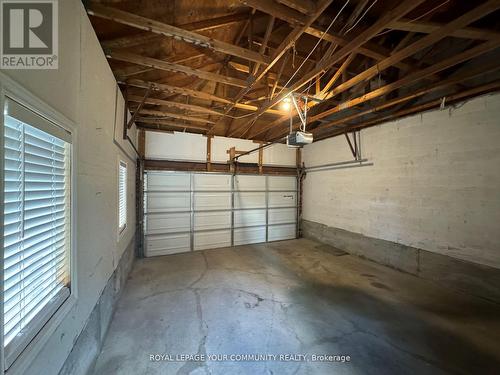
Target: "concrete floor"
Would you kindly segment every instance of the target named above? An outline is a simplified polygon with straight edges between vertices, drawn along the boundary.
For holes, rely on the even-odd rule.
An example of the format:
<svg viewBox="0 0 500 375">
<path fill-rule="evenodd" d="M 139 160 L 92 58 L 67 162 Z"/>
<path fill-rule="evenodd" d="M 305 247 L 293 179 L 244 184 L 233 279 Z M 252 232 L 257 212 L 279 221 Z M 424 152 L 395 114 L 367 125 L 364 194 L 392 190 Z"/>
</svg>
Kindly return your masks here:
<svg viewBox="0 0 500 375">
<path fill-rule="evenodd" d="M 446 373 L 469 374 L 497 374 L 500 368 L 500 306 L 443 289 L 437 285 L 350 255 L 309 240 L 297 240 L 213 250 L 146 259 L 136 262 L 119 303 L 102 351 L 96 365 L 95 374 L 382 374 L 437 374 Z M 307 361 L 261 361 L 247 362 L 225 361 L 150 361 L 150 354 L 190 355 L 243 354 L 307 355 Z M 350 355 L 350 362 L 324 362 L 311 360 L 313 354 Z"/>
</svg>

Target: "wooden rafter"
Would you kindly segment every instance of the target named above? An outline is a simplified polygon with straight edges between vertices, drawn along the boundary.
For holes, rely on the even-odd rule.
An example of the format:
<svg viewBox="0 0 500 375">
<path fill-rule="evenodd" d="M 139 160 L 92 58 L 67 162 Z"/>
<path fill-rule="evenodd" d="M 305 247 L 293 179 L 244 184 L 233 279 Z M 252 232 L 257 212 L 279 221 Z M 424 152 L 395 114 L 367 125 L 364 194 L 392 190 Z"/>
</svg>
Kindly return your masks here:
<svg viewBox="0 0 500 375">
<path fill-rule="evenodd" d="M 231 77 L 220 75 L 197 69 L 194 69 L 186 66 L 173 63 L 157 59 L 134 54 L 133 53 L 111 50 L 109 51 L 105 51 L 106 56 L 113 59 L 161 70 L 172 72 L 178 72 L 197 77 L 203 79 L 239 87 L 246 87 L 247 85 L 246 81 Z"/>
<path fill-rule="evenodd" d="M 406 0 L 401 2 L 398 6 L 387 12 L 376 22 L 357 36 L 350 42 L 336 52 L 329 58 L 325 60 L 315 68 L 303 76 L 289 87 L 290 88 L 266 103 L 244 124 L 239 128 L 245 132 L 252 126 L 257 118 L 266 110 L 274 106 L 291 92 L 296 91 L 305 85 L 319 74 L 329 69 L 336 63 L 356 50 L 362 45 L 387 27 L 389 23 L 402 17 L 426 0 Z"/>
<path fill-rule="evenodd" d="M 148 115 L 157 117 L 172 118 L 194 122 L 213 124 L 213 121 L 208 120 L 208 119 L 190 116 L 184 115 L 177 113 L 147 109 L 140 109 L 139 112 L 140 115 Z"/>
<path fill-rule="evenodd" d="M 177 108 L 183 110 L 208 114 L 220 116 L 222 113 L 207 107 L 171 101 L 153 98 L 147 98 L 145 101 L 146 104 Z M 128 95 L 128 101 L 135 102 L 139 102 L 143 99 L 137 95 Z"/>
<path fill-rule="evenodd" d="M 360 124 L 352 125 L 328 134 L 323 135 L 315 140 L 320 140 L 325 138 L 343 134 L 347 131 L 351 131 L 369 127 L 397 119 L 398 118 L 438 107 L 442 104 L 442 98 L 434 99 L 434 100 L 392 113 L 388 115 L 384 115 Z M 484 84 L 446 97 L 447 103 L 451 103 L 478 95 L 500 90 L 500 81 L 495 81 L 495 82 Z"/>
<path fill-rule="evenodd" d="M 102 18 L 107 19 L 126 25 L 149 31 L 169 37 L 174 37 L 186 42 L 202 47 L 208 48 L 218 52 L 227 54 L 263 64 L 267 64 L 270 58 L 253 51 L 221 41 L 216 40 L 200 34 L 140 16 L 114 8 L 103 6 L 92 2 L 87 8 L 87 12 L 91 15 Z"/>
<path fill-rule="evenodd" d="M 388 26 L 390 29 L 428 34 L 433 33 L 445 26 L 439 23 L 427 21 L 413 21 L 402 19 L 393 22 Z M 478 40 L 494 40 L 500 38 L 500 33 L 496 31 L 468 27 L 464 27 L 456 30 L 449 34 L 449 36 L 460 38 Z"/>
<path fill-rule="evenodd" d="M 352 108 L 365 102 L 387 94 L 399 88 L 413 84 L 420 81 L 427 75 L 436 73 L 443 70 L 484 54 L 500 46 L 500 40 L 496 41 L 485 42 L 474 48 L 465 51 L 442 61 L 429 67 L 408 75 L 397 81 L 386 85 L 371 91 L 363 95 L 343 102 L 333 107 L 318 114 L 309 117 L 309 123 L 322 119 L 333 114 L 347 109 Z M 251 136 L 256 136 L 265 131 L 267 127 L 264 127 Z M 319 125 L 317 129 L 321 128 L 327 125 Z M 282 128 L 282 134 L 287 130 Z"/>
</svg>

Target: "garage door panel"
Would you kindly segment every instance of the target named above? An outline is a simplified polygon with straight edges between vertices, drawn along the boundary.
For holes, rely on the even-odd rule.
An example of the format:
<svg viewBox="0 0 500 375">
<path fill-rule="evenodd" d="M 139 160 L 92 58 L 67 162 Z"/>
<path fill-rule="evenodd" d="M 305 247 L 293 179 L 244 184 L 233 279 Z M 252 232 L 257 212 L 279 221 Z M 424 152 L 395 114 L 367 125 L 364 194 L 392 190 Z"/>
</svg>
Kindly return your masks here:
<svg viewBox="0 0 500 375">
<path fill-rule="evenodd" d="M 190 211 L 190 193 L 164 192 L 148 192 L 146 196 L 147 196 L 147 205 L 148 203 L 147 212 L 162 212 L 185 211 Z"/>
<path fill-rule="evenodd" d="M 230 211 L 218 211 L 214 212 L 198 212 L 194 214 L 194 230 L 199 230 L 222 229 L 227 229 L 231 227 L 231 215 Z"/>
<path fill-rule="evenodd" d="M 249 226 L 266 225 L 266 209 L 261 209 L 259 210 L 243 210 L 234 212 L 234 227 L 242 227 Z"/>
<path fill-rule="evenodd" d="M 266 204 L 266 196 L 265 192 L 235 192 L 234 195 L 234 208 L 265 208 Z"/>
<path fill-rule="evenodd" d="M 275 191 L 292 190 L 296 190 L 296 177 L 292 176 L 268 176 L 268 190 Z"/>
<path fill-rule="evenodd" d="M 161 234 L 179 232 L 190 232 L 190 212 L 186 213 L 153 213 L 147 215 L 146 226 L 146 234 Z"/>
<path fill-rule="evenodd" d="M 280 208 L 276 209 L 271 209 L 269 210 L 268 219 L 269 224 L 276 224 L 295 223 L 296 219 L 296 209 L 294 208 Z"/>
<path fill-rule="evenodd" d="M 231 230 L 221 230 L 217 231 L 197 232 L 194 233 L 194 250 L 200 250 L 218 248 L 223 247 L 227 247 L 231 246 Z"/>
<path fill-rule="evenodd" d="M 296 206 L 296 193 L 294 192 L 269 192 L 269 207 L 291 207 Z"/>
<path fill-rule="evenodd" d="M 235 178 L 234 189 L 238 191 L 249 191 L 249 190 L 253 191 L 260 190 L 265 191 L 266 187 L 266 176 L 248 176 L 236 175 Z"/>
<path fill-rule="evenodd" d="M 266 241 L 266 226 L 261 227 L 243 228 L 234 229 L 234 245 L 241 245 L 255 243 L 261 243 Z"/>
<path fill-rule="evenodd" d="M 175 173 L 153 173 L 149 172 L 147 180 L 147 191 L 190 191 L 190 175 L 186 173 L 187 174 Z"/>
<path fill-rule="evenodd" d="M 290 224 L 286 225 L 277 225 L 269 226 L 268 231 L 268 240 L 271 241 L 283 240 L 296 238 L 296 225 L 294 224 Z"/>
<path fill-rule="evenodd" d="M 170 254 L 186 252 L 190 251 L 190 233 L 181 233 L 177 234 L 155 235 L 147 236 L 146 239 L 145 256 L 149 257 L 152 256 L 166 255 Z"/>
<path fill-rule="evenodd" d="M 217 193 L 194 193 L 194 210 L 222 210 L 231 208 L 231 193 Z"/>
<path fill-rule="evenodd" d="M 194 174 L 194 183 L 193 190 L 199 190 L 203 191 L 207 190 L 214 191 L 231 191 L 231 175 L 223 175 L 201 174 Z"/>
</svg>

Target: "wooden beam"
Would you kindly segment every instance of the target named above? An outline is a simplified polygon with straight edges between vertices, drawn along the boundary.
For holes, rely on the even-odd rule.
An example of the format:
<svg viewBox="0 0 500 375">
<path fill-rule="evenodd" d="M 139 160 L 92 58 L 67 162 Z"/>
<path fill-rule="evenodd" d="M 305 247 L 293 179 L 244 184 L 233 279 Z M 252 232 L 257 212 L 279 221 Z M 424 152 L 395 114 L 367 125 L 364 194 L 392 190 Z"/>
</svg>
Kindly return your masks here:
<svg viewBox="0 0 500 375">
<path fill-rule="evenodd" d="M 304 33 L 305 29 L 311 25 L 331 3 L 334 0 L 320 0 L 320 2 L 317 6 L 314 12 L 310 17 L 306 17 L 304 25 L 296 25 L 294 29 L 282 42 L 275 51 L 272 56 L 270 63 L 256 74 L 256 76 L 252 76 L 253 80 L 248 86 L 239 92 L 235 99 L 235 103 L 238 103 L 244 96 L 247 93 L 253 88 L 258 81 L 264 77 L 267 73 L 281 58 L 292 46 L 299 37 Z M 241 0 L 244 4 L 253 3 L 261 3 L 261 0 Z M 268 4 L 275 4 L 271 6 L 282 7 L 292 10 L 280 4 L 272 2 L 265 2 Z M 226 109 L 226 114 L 235 106 L 233 105 Z M 235 129 L 230 132 L 234 134 Z M 276 15 L 271 13 L 272 17 Z M 256 121 L 252 121 L 253 124 Z"/>
<path fill-rule="evenodd" d="M 428 34 L 433 33 L 445 26 L 439 23 L 427 21 L 413 21 L 406 19 L 400 19 L 389 24 L 388 28 L 396 30 Z M 456 30 L 449 34 L 449 36 L 460 38 L 478 40 L 494 40 L 500 38 L 500 32 L 492 30 L 482 29 L 470 27 L 465 27 Z"/>
<path fill-rule="evenodd" d="M 288 7 L 296 10 L 302 13 L 307 15 L 312 13 L 315 9 L 315 5 L 313 1 L 309 0 L 278 0 L 278 2 Z"/>
<path fill-rule="evenodd" d="M 500 46 L 500 40 L 484 42 L 475 47 L 437 63 L 429 67 L 408 75 L 399 80 L 381 87 L 357 98 L 349 100 L 338 105 L 319 114 L 310 117 L 309 120 L 311 123 L 335 113 L 355 106 L 367 101 L 386 94 L 404 86 L 414 83 L 424 78 L 429 74 L 433 74 L 473 58 L 490 51 Z"/>
<path fill-rule="evenodd" d="M 196 97 L 196 98 L 228 104 L 232 102 L 227 99 L 201 91 L 159 83 L 139 80 L 138 79 L 122 80 L 118 79 L 118 84 L 126 84 L 130 86 L 144 88 L 148 88 L 151 84 L 152 89 L 156 91 L 166 92 L 186 96 Z M 258 111 L 256 106 L 240 103 L 238 103 L 235 107 L 239 109 L 251 111 Z M 271 109 L 267 112 L 274 115 L 283 115 L 285 112 L 278 110 Z"/>
<path fill-rule="evenodd" d="M 164 106 L 177 108 L 194 112 L 216 115 L 220 116 L 223 115 L 221 112 L 216 111 L 209 108 L 200 106 L 183 103 L 176 102 L 153 98 L 149 98 L 145 100 L 145 104 Z M 132 102 L 139 102 L 142 98 L 136 95 L 129 95 L 128 100 Z"/>
<path fill-rule="evenodd" d="M 372 120 L 363 123 L 350 126 L 341 129 L 328 135 L 323 135 L 319 140 L 343 134 L 347 131 L 357 130 L 384 123 L 405 116 L 438 107 L 442 104 L 442 99 L 440 98 L 405 109 L 396 112 L 391 114 L 382 116 Z M 466 90 L 452 95 L 446 96 L 446 103 L 451 103 L 479 95 L 500 90 L 500 80 L 497 81 Z"/>
<path fill-rule="evenodd" d="M 396 7 L 384 13 L 382 17 L 334 54 L 329 58 L 321 63 L 308 73 L 304 75 L 281 94 L 271 100 L 266 102 L 247 122 L 240 127 L 245 132 L 251 128 L 257 118 L 266 110 L 274 106 L 291 92 L 298 90 L 319 74 L 332 67 L 336 63 L 358 49 L 362 45 L 387 27 L 389 23 L 402 17 L 425 1 L 426 0 L 403 0 Z"/>
<path fill-rule="evenodd" d="M 206 171 L 206 162 L 200 162 L 176 161 L 163 160 L 146 159 L 144 164 L 145 170 L 160 170 L 183 171 Z M 276 175 L 281 175 L 296 176 L 298 171 L 294 167 L 263 166 L 263 174 Z M 258 174 L 258 166 L 254 163 L 238 163 L 238 173 L 249 174 Z M 225 173 L 229 172 L 230 166 L 226 163 L 212 163 L 212 170 L 215 172 L 221 172 Z"/>
<path fill-rule="evenodd" d="M 275 20 L 275 16 L 270 16 L 268 24 L 266 28 L 266 30 L 263 41 L 259 49 L 259 53 L 261 54 L 265 54 L 266 52 L 268 42 L 272 32 Z M 260 64 L 256 63 L 253 68 L 252 76 L 253 75 L 254 76 L 260 68 Z M 251 43 L 250 46 L 252 45 Z"/>
<path fill-rule="evenodd" d="M 206 157 L 207 167 L 207 171 L 210 172 L 212 171 L 211 154 L 212 154 L 211 149 L 213 135 L 207 135 L 207 147 L 206 145 L 207 150 Z"/>
<path fill-rule="evenodd" d="M 139 97 L 139 101 L 138 99 L 139 104 L 136 111 L 133 114 L 126 126 L 129 130 L 137 117 L 138 114 L 142 109 L 145 103 L 145 102 L 150 94 L 151 90 L 151 85 L 146 91 L 146 92 L 142 98 Z M 126 95 L 125 103 L 125 107 L 127 107 L 127 103 L 129 100 L 129 95 Z"/>
<path fill-rule="evenodd" d="M 370 100 L 387 94 L 402 87 L 410 85 L 422 80 L 427 75 L 436 73 L 481 55 L 494 49 L 500 47 L 500 40 L 485 42 L 473 48 L 451 57 L 427 68 L 410 74 L 395 82 L 386 85 L 372 91 L 359 97 L 345 101 L 334 107 L 313 116 L 309 117 L 309 124 L 346 109 L 351 108 Z M 268 130 L 272 124 L 268 124 L 250 136 L 254 137 Z M 327 125 L 320 124 L 316 129 L 322 128 Z M 285 133 L 286 129 L 283 128 L 283 132 L 280 135 Z M 274 128 L 279 124 L 274 124 Z"/>
<path fill-rule="evenodd" d="M 174 113 L 163 111 L 153 110 L 147 109 L 143 109 L 137 112 L 142 115 L 149 115 L 157 117 L 172 118 L 180 119 L 188 121 L 204 123 L 213 124 L 214 122 L 207 119 L 190 116 Z M 142 120 L 145 117 L 141 117 Z"/>
<path fill-rule="evenodd" d="M 190 31 L 199 32 L 221 27 L 243 21 L 248 17 L 248 13 L 237 13 L 230 15 L 224 16 L 181 25 L 177 25 L 177 27 Z M 150 43 L 157 41 L 162 36 L 157 34 L 148 32 L 142 32 L 137 34 L 106 40 L 101 42 L 101 46 L 104 48 L 109 48 L 113 49 L 126 48 L 138 45 Z"/>
<path fill-rule="evenodd" d="M 226 84 L 239 87 L 246 87 L 247 83 L 245 81 L 212 73 L 165 61 L 153 58 L 138 55 L 126 52 L 116 51 L 105 51 L 106 57 L 135 64 L 172 72 L 177 72 L 207 80 Z"/>
<path fill-rule="evenodd" d="M 412 55 L 432 45 L 448 36 L 455 31 L 471 23 L 500 8 L 500 0 L 490 0 L 485 3 L 478 6 L 442 27 L 402 49 L 398 51 L 347 81 L 341 84 L 327 94 L 326 99 L 331 98 L 361 82 L 366 81 L 375 76 L 381 71 L 395 64 L 394 63 Z"/>
<path fill-rule="evenodd" d="M 492 50 L 500 45 L 500 41 L 498 42 L 487 42 L 472 49 L 452 57 L 437 64 L 407 76 L 395 82 L 391 83 L 357 98 L 351 99 L 321 113 L 310 117 L 309 122 L 311 123 L 327 116 L 355 106 L 380 96 L 386 95 L 386 94 L 404 86 L 410 85 L 423 79 L 426 74 L 435 73 L 461 63 L 475 57 Z M 321 129 L 325 127 L 329 124 L 320 124 L 316 129 Z"/>
<path fill-rule="evenodd" d="M 114 8 L 103 6 L 92 2 L 87 8 L 87 12 L 91 15 L 102 18 L 107 19 L 126 25 L 149 31 L 169 37 L 173 37 L 182 41 L 223 53 L 263 64 L 269 63 L 269 57 L 225 42 L 219 41 L 203 35 L 140 16 Z"/>
<path fill-rule="evenodd" d="M 145 118 L 141 118 L 138 121 L 138 127 L 148 130 L 156 129 L 159 130 L 169 130 L 164 128 L 166 126 L 181 129 L 187 129 L 185 128 L 200 130 L 208 130 L 207 126 L 198 125 L 194 124 L 189 124 L 181 123 L 173 121 L 165 120 L 157 120 Z"/>
<path fill-rule="evenodd" d="M 356 53 L 351 53 L 337 70 L 327 83 L 317 96 L 321 98 L 322 97 L 324 97 L 326 93 L 335 83 L 346 71 L 349 65 L 354 59 L 356 57 Z"/>
<path fill-rule="evenodd" d="M 340 118 L 330 122 L 321 124 L 321 126 L 312 130 L 313 133 L 317 133 L 326 129 L 344 124 L 348 122 L 369 114 L 378 112 L 391 107 L 397 105 L 433 92 L 445 89 L 482 75 L 488 74 L 492 72 L 500 69 L 499 65 L 495 63 L 488 63 L 490 64 L 480 66 L 437 83 L 404 96 L 396 98 L 381 104 L 345 117 Z"/>
<path fill-rule="evenodd" d="M 140 128 L 138 128 L 138 152 L 141 158 L 144 159 L 145 157 L 145 133 L 144 129 Z"/>
<path fill-rule="evenodd" d="M 284 20 L 294 26 L 303 25 L 307 22 L 307 16 L 289 7 L 273 1 L 263 0 L 239 0 L 243 4 L 256 9 L 280 19 Z"/>
</svg>

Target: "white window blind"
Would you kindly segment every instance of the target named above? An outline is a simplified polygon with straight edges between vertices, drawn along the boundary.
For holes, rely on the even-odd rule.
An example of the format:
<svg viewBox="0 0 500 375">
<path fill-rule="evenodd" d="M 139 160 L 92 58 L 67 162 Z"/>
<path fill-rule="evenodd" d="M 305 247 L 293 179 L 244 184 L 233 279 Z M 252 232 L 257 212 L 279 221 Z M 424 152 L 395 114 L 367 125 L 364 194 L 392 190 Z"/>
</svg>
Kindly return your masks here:
<svg viewBox="0 0 500 375">
<path fill-rule="evenodd" d="M 70 294 L 70 142 L 70 133 L 15 102 L 7 98 L 4 120 L 4 257 L 4 292 L 3 299 L 5 360 L 7 368 L 24 349 Z"/>
<path fill-rule="evenodd" d="M 119 203 L 118 201 L 119 207 L 119 232 L 121 232 L 125 229 L 126 225 L 127 215 L 127 166 L 125 162 L 121 161 L 119 163 Z"/>
</svg>

